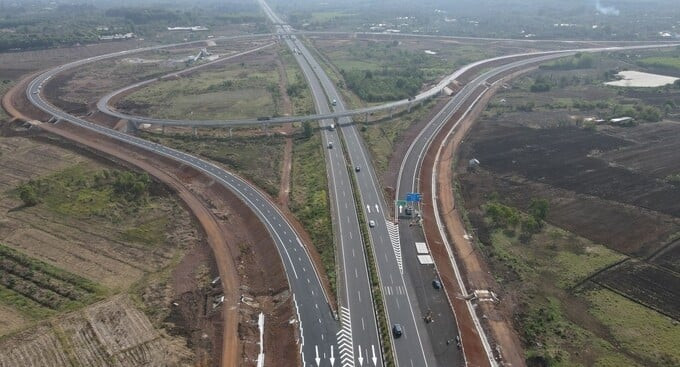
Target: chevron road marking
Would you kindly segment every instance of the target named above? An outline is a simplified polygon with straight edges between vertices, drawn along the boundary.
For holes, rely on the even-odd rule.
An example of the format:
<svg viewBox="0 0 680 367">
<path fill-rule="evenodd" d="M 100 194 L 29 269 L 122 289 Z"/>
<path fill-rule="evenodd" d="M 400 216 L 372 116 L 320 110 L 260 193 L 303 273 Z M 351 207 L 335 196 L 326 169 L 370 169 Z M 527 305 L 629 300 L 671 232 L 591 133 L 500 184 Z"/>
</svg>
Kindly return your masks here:
<svg viewBox="0 0 680 367">
<path fill-rule="evenodd" d="M 402 255 L 401 250 L 399 231 L 398 225 L 397 225 L 390 221 L 386 221 L 386 224 L 390 238 L 397 262 L 400 272 L 403 273 Z"/>
<path fill-rule="evenodd" d="M 343 367 L 355 367 L 354 359 L 353 342 L 349 309 L 341 306 L 340 308 L 341 330 L 337 334 L 339 354 L 341 365 Z"/>
</svg>

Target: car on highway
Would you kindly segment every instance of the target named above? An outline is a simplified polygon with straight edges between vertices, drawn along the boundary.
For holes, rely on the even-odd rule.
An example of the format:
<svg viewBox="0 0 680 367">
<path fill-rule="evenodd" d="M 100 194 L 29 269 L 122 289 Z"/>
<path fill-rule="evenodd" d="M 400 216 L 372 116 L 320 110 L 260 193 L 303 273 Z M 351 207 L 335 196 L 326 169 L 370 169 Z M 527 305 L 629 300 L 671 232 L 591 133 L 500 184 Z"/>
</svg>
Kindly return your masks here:
<svg viewBox="0 0 680 367">
<path fill-rule="evenodd" d="M 432 285 L 434 289 L 441 289 L 442 287 L 441 281 L 437 279 L 435 279 L 432 281 Z"/>
<path fill-rule="evenodd" d="M 402 328 L 400 324 L 394 324 L 392 330 L 393 335 L 395 338 L 399 338 L 402 336 L 403 332 Z"/>
<path fill-rule="evenodd" d="M 376 227 L 375 226 L 376 224 L 374 220 L 369 220 L 369 222 L 368 223 L 370 228 Z"/>
<path fill-rule="evenodd" d="M 328 142 L 328 149 L 332 149 L 333 147 L 333 142 Z"/>
<path fill-rule="evenodd" d="M 356 165 L 358 166 L 355 166 L 355 170 L 356 172 L 360 172 L 361 169 L 360 166 Z"/>
<path fill-rule="evenodd" d="M 332 100 L 332 105 L 335 106 L 337 105 L 337 100 L 335 99 Z"/>
</svg>

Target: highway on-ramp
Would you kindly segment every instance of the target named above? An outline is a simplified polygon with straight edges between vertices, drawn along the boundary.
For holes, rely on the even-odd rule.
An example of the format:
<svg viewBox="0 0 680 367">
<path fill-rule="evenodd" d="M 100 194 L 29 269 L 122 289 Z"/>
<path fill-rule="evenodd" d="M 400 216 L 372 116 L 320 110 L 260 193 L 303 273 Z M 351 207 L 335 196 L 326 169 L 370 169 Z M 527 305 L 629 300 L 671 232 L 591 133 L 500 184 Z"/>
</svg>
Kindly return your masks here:
<svg viewBox="0 0 680 367">
<path fill-rule="evenodd" d="M 233 192 L 253 210 L 268 230 L 276 245 L 287 275 L 298 317 L 301 338 L 300 343 L 302 358 L 306 365 L 317 366 L 323 362 L 328 363 L 330 356 L 329 352 L 334 346 L 337 350 L 336 339 L 338 325 L 329 303 L 328 297 L 307 251 L 298 234 L 277 207 L 266 195 L 246 181 L 214 164 L 192 155 L 152 142 L 110 129 L 69 114 L 44 100 L 40 92 L 44 84 L 52 77 L 62 71 L 79 66 L 93 59 L 79 61 L 55 68 L 43 73 L 29 83 L 26 93 L 27 97 L 32 104 L 57 119 L 71 123 L 94 132 L 170 158 L 177 162 L 194 168 L 208 175 Z M 103 59 L 106 57 L 98 57 L 94 59 Z"/>
</svg>

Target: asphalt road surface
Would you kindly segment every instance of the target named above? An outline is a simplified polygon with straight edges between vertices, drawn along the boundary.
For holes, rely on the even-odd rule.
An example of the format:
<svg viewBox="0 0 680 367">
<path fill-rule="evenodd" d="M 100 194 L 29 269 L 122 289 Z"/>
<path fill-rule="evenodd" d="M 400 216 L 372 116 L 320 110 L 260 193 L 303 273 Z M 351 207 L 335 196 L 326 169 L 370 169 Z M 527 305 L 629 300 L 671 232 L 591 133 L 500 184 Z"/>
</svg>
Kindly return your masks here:
<svg viewBox="0 0 680 367">
<path fill-rule="evenodd" d="M 327 297 L 307 251 L 293 228 L 274 204 L 261 192 L 242 179 L 211 163 L 192 155 L 98 125 L 69 114 L 45 101 L 40 93 L 43 84 L 53 76 L 66 69 L 79 66 L 79 61 L 65 66 L 55 68 L 40 75 L 29 84 L 26 94 L 32 104 L 59 120 L 63 120 L 95 132 L 170 158 L 182 164 L 186 164 L 207 174 L 233 192 L 249 206 L 266 226 L 276 245 L 285 269 L 293 296 L 298 318 L 301 337 L 301 352 L 305 365 L 318 365 L 331 359 L 331 347 L 337 350 L 336 339 L 338 324 L 329 305 Z"/>
<path fill-rule="evenodd" d="M 325 152 L 327 172 L 335 238 L 338 246 L 338 298 L 340 305 L 340 313 L 341 329 L 338 334 L 339 359 L 343 367 L 358 366 L 383 366 L 381 347 L 368 270 L 364 243 L 362 239 L 348 167 L 343 151 L 339 134 L 335 128 L 331 128 L 334 120 L 322 120 L 320 124 L 323 144 Z M 316 111 L 321 114 L 330 112 L 329 101 L 312 67 L 301 53 L 298 42 L 292 37 L 286 36 L 284 40 L 293 53 L 307 80 L 314 100 Z M 263 0 L 260 5 L 275 24 L 283 24 Z M 283 33 L 288 32 L 287 26 L 281 25 L 277 29 Z"/>
</svg>

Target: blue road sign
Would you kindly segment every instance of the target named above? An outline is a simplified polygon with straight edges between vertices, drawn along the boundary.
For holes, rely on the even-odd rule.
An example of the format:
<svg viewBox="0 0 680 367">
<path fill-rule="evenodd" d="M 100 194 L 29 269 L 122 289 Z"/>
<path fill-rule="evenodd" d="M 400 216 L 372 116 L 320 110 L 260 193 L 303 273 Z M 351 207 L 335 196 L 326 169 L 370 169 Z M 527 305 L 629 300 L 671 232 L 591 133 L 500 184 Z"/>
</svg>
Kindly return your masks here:
<svg viewBox="0 0 680 367">
<path fill-rule="evenodd" d="M 409 202 L 420 202 L 422 198 L 422 195 L 419 193 L 407 193 L 406 197 L 406 201 Z"/>
</svg>

